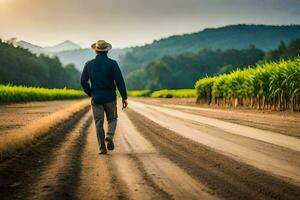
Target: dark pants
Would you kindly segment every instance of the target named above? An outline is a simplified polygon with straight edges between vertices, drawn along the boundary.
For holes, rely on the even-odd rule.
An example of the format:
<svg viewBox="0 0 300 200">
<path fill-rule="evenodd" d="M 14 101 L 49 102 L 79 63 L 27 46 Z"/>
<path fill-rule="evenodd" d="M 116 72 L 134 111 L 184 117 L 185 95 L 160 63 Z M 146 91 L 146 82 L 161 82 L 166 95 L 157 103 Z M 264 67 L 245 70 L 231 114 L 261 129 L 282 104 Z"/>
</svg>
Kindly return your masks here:
<svg viewBox="0 0 300 200">
<path fill-rule="evenodd" d="M 92 109 L 95 123 L 98 142 L 100 151 L 106 149 L 105 142 L 105 132 L 103 127 L 104 119 L 104 113 L 105 113 L 108 124 L 107 138 L 108 137 L 113 138 L 116 129 L 117 123 L 117 116 L 118 118 L 117 111 L 117 105 L 116 101 L 100 104 L 95 104 L 92 99 Z"/>
</svg>

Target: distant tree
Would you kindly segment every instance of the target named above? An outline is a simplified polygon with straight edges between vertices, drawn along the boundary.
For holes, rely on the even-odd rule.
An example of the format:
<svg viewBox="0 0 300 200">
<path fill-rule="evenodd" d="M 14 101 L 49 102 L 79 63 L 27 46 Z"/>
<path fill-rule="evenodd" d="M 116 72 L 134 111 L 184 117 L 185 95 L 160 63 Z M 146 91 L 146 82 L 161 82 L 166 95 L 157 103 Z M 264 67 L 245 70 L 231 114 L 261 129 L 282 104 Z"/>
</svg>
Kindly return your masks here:
<svg viewBox="0 0 300 200">
<path fill-rule="evenodd" d="M 282 40 L 281 42 L 277 49 L 271 50 L 270 51 L 266 53 L 266 60 L 279 60 L 283 55 L 285 51 L 286 53 L 287 48 L 284 42 Z"/>
<path fill-rule="evenodd" d="M 67 75 L 68 84 L 70 88 L 80 89 L 82 87 L 78 84 L 80 81 L 80 77 L 81 75 L 79 71 L 75 68 L 74 64 L 69 64 L 65 66 L 66 75 Z"/>
<path fill-rule="evenodd" d="M 79 79 L 80 73 L 72 65 L 68 65 L 64 68 L 61 63 L 57 57 L 50 57 L 42 54 L 38 56 L 29 52 L 28 50 L 18 47 L 14 47 L 13 44 L 1 41 L 0 42 L 0 84 L 11 84 L 20 85 L 41 87 L 52 88 L 80 88 L 80 84 Z"/>
<path fill-rule="evenodd" d="M 287 48 L 285 55 L 285 59 L 292 58 L 296 57 L 300 55 L 300 38 L 296 39 L 290 42 Z"/>
<path fill-rule="evenodd" d="M 265 60 L 268 61 L 277 61 L 281 59 L 288 59 L 296 57 L 299 55 L 300 55 L 300 38 L 293 40 L 286 46 L 284 42 L 281 42 L 279 46 L 277 48 L 266 53 Z"/>
<path fill-rule="evenodd" d="M 13 44 L 14 45 L 17 40 L 17 38 L 13 37 L 7 40 L 8 45 L 9 44 Z"/>
<path fill-rule="evenodd" d="M 253 45 L 250 45 L 247 49 L 237 50 L 238 49 L 219 50 L 205 49 L 201 50 L 197 53 L 186 53 L 175 56 L 165 56 L 148 64 L 141 68 L 128 74 L 125 79 L 129 89 L 147 89 L 151 90 L 166 89 L 170 89 L 193 88 L 195 81 L 202 77 L 209 75 L 214 75 L 229 72 L 241 67 L 241 69 L 250 65 L 255 65 L 256 62 L 264 58 L 264 52 Z"/>
<path fill-rule="evenodd" d="M 145 88 L 146 89 L 152 92 L 158 90 L 162 89 L 160 84 L 153 80 L 152 80 L 148 82 Z"/>
<path fill-rule="evenodd" d="M 222 74 L 228 73 L 231 72 L 236 69 L 233 65 L 226 65 L 222 67 L 221 67 L 217 73 L 216 72 L 217 75 Z"/>
</svg>

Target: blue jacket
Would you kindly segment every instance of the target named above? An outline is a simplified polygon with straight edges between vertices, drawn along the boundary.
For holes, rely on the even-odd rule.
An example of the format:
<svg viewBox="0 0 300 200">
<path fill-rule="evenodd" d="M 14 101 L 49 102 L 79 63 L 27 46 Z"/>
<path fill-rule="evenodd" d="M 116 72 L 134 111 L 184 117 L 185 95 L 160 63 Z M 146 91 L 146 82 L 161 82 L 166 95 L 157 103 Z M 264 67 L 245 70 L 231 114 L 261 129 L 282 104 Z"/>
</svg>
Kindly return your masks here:
<svg viewBox="0 0 300 200">
<path fill-rule="evenodd" d="M 95 59 L 88 61 L 85 65 L 81 77 L 81 84 L 86 94 L 91 97 L 96 104 L 100 104 L 115 101 L 116 99 L 116 94 L 115 89 L 116 91 L 116 85 L 121 95 L 123 100 L 127 99 L 127 95 L 125 83 L 121 72 L 117 62 L 107 57 L 107 53 L 102 53 L 97 55 Z"/>
</svg>

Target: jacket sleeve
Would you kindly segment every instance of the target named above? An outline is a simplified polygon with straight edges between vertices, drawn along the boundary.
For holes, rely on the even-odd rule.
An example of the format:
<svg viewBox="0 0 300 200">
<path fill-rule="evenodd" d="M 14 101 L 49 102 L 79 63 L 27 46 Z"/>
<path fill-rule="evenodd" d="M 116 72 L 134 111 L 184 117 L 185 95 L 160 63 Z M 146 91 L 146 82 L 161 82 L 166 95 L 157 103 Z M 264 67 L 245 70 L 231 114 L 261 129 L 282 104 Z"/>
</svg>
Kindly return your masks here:
<svg viewBox="0 0 300 200">
<path fill-rule="evenodd" d="M 125 83 L 121 72 L 119 66 L 117 62 L 115 62 L 114 71 L 114 79 L 117 87 L 121 95 L 123 100 L 126 100 L 127 98 L 127 93 Z"/>
<path fill-rule="evenodd" d="M 84 91 L 88 96 L 91 96 L 91 88 L 89 82 L 90 76 L 89 78 L 88 67 L 86 63 L 83 70 L 83 71 L 81 75 L 81 84 Z"/>
</svg>

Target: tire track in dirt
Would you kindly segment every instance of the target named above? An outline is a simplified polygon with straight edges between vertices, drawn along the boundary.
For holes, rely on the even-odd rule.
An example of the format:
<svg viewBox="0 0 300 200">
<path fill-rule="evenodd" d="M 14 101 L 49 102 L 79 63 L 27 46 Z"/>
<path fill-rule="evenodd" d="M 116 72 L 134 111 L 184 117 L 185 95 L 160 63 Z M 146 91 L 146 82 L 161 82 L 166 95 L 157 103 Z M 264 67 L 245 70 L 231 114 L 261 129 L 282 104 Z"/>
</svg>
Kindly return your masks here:
<svg viewBox="0 0 300 200">
<path fill-rule="evenodd" d="M 120 185 L 117 184 L 115 180 L 115 174 L 114 176 L 115 169 L 111 166 L 110 157 L 109 155 L 98 155 L 98 145 L 96 136 L 96 132 L 94 123 L 89 129 L 85 148 L 80 158 L 81 166 L 81 170 L 80 174 L 79 185 L 75 193 L 75 194 L 78 199 L 99 200 L 104 200 L 109 199 L 113 200 L 118 199 L 124 199 L 124 194 L 120 189 Z"/>
<path fill-rule="evenodd" d="M 272 132 L 276 132 L 281 134 L 299 138 L 300 136 L 299 127 L 300 129 L 300 113 L 292 113 L 289 111 L 283 113 L 276 111 L 255 110 L 231 109 L 233 108 L 221 109 L 212 107 L 210 108 L 206 108 L 195 104 L 193 105 L 184 105 L 168 104 L 162 103 L 157 105 L 181 111 L 192 114 L 200 115 L 205 117 L 217 119 L 247 126 L 264 130 L 267 130 Z M 151 103 L 146 101 L 145 103 Z"/>
<path fill-rule="evenodd" d="M 116 150 L 110 154 L 116 170 L 117 170 L 117 179 L 123 187 L 121 188 L 126 192 L 130 199 L 217 199 L 217 197 L 212 195 L 209 189 L 202 184 L 195 180 L 184 171 L 166 157 L 162 157 L 155 147 L 139 133 L 128 118 L 124 113 L 120 113 L 120 121 L 117 132 L 116 139 Z"/>
<path fill-rule="evenodd" d="M 48 163 L 52 160 L 57 148 L 64 143 L 66 139 L 72 131 L 74 131 L 76 125 L 80 120 L 87 112 L 90 108 L 87 108 L 81 111 L 68 121 L 65 123 L 60 125 L 54 129 L 48 134 L 39 139 L 35 144 L 31 146 L 26 148 L 19 152 L 13 157 L 0 163 L 0 187 L 1 199 L 23 199 L 25 195 L 33 195 L 28 192 L 30 187 L 32 187 L 32 183 L 36 183 L 46 167 Z"/>
<path fill-rule="evenodd" d="M 292 183 L 286 182 L 263 171 L 246 164 L 234 160 L 215 151 L 208 147 L 183 137 L 172 131 L 159 125 L 140 114 L 134 111 L 129 109 L 127 113 L 130 119 L 141 133 L 155 145 L 164 156 L 170 159 L 185 170 L 189 174 L 197 180 L 204 184 L 215 193 L 225 199 L 294 199 L 299 199 L 300 195 L 300 188 Z"/>
<path fill-rule="evenodd" d="M 80 165 L 78 165 L 78 159 L 85 145 L 87 130 L 91 123 L 92 119 L 91 112 L 87 112 L 76 125 L 74 129 L 70 132 L 64 142 L 56 148 L 52 150 L 52 158 L 47 164 L 40 175 L 37 181 L 28 189 L 29 195 L 27 195 L 26 199 L 45 199 L 43 200 L 52 199 L 74 199 L 73 190 L 77 188 L 78 181 L 80 169 Z"/>
<path fill-rule="evenodd" d="M 219 124 L 215 127 L 211 125 L 202 124 L 195 119 L 200 116 L 193 115 L 194 119 L 190 118 L 190 115 L 187 119 L 180 115 L 181 114 L 185 116 L 186 113 L 179 112 L 170 113 L 174 111 L 170 109 L 161 112 L 157 106 L 153 107 L 148 105 L 144 106 L 139 103 L 134 103 L 133 109 L 144 116 L 149 118 L 153 121 L 179 135 L 197 142 L 200 144 L 208 146 L 214 149 L 220 153 L 253 166 L 274 174 L 288 181 L 290 181 L 300 185 L 300 162 L 297 160 L 300 156 L 298 151 L 279 146 L 259 140 L 255 140 L 254 138 L 244 137 L 243 129 L 249 130 L 247 126 L 240 130 L 240 134 L 235 134 L 222 129 Z M 298 142 L 298 139 L 294 138 L 291 141 L 292 146 Z M 257 133 L 253 132 L 250 134 L 254 135 Z M 276 155 L 272 155 L 272 153 L 277 153 Z M 287 157 L 291 157 L 288 160 Z M 174 116 L 175 113 L 178 115 Z"/>
<path fill-rule="evenodd" d="M 161 107 L 161 106 L 146 105 L 138 102 L 134 102 L 134 108 L 139 108 L 144 111 L 151 109 L 157 112 L 167 114 L 173 117 L 177 117 L 183 120 L 188 120 L 197 122 L 201 123 L 218 128 L 231 133 L 234 134 L 258 140 L 276 145 L 291 149 L 296 151 L 300 151 L 300 139 L 295 138 L 290 136 L 288 136 L 273 132 L 246 126 L 233 123 L 227 122 L 221 120 L 205 117 L 199 115 L 191 114 L 173 109 Z"/>
<path fill-rule="evenodd" d="M 138 134 L 136 135 L 132 126 L 130 126 L 130 122 L 123 113 L 120 113 L 120 118 L 117 130 L 115 142 L 116 144 L 116 150 L 109 155 L 111 158 L 111 164 L 116 172 L 115 177 L 115 181 L 126 194 L 127 199 L 167 199 L 165 200 L 172 199 L 169 195 L 158 187 L 147 174 L 141 165 L 138 164 L 135 154 L 151 154 L 155 153 L 154 147 Z M 135 134 L 135 137 L 129 137 L 133 134 Z"/>
</svg>

